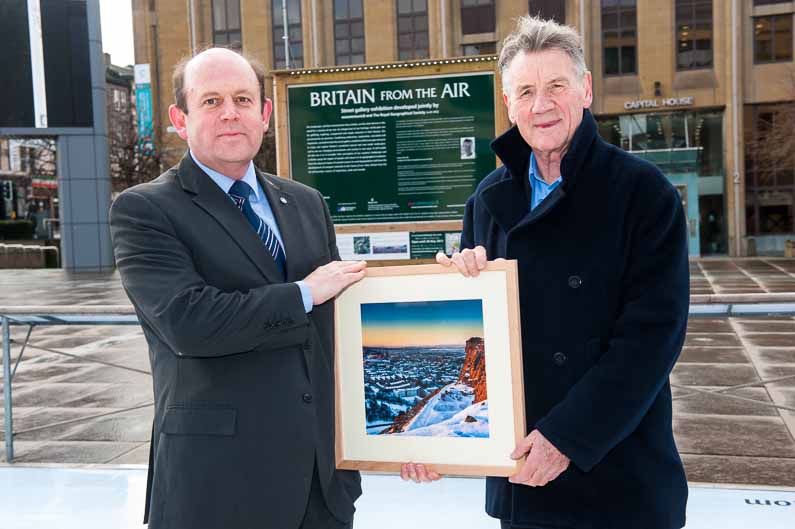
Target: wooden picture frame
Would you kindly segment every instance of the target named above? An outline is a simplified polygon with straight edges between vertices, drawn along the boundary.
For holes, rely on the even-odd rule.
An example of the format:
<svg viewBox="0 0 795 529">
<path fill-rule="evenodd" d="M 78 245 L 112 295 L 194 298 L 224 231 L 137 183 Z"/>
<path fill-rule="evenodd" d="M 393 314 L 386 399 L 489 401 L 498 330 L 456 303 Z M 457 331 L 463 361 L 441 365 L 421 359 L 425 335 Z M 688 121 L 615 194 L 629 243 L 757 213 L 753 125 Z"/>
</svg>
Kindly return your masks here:
<svg viewBox="0 0 795 529">
<path fill-rule="evenodd" d="M 491 261 L 477 278 L 465 277 L 454 268 L 435 264 L 368 268 L 366 278 L 346 289 L 335 301 L 336 468 L 397 473 L 405 462 L 425 463 L 428 468 L 445 475 L 508 476 L 517 472 L 522 463 L 509 457 L 517 442 L 526 435 L 517 268 L 516 261 Z"/>
</svg>

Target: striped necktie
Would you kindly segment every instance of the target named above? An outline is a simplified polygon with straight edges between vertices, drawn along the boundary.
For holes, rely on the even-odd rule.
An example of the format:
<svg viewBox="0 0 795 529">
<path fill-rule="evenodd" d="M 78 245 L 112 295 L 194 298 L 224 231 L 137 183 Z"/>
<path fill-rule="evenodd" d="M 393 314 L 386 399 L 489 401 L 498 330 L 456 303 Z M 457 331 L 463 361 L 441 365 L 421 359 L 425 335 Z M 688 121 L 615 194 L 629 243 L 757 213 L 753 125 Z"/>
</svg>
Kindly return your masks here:
<svg viewBox="0 0 795 529">
<path fill-rule="evenodd" d="M 241 180 L 236 180 L 228 192 L 230 196 L 265 245 L 268 252 L 273 258 L 283 277 L 285 276 L 286 260 L 284 251 L 277 237 L 264 220 L 257 215 L 254 211 L 249 200 L 249 196 L 252 191 L 251 187 L 245 182 Z"/>
</svg>

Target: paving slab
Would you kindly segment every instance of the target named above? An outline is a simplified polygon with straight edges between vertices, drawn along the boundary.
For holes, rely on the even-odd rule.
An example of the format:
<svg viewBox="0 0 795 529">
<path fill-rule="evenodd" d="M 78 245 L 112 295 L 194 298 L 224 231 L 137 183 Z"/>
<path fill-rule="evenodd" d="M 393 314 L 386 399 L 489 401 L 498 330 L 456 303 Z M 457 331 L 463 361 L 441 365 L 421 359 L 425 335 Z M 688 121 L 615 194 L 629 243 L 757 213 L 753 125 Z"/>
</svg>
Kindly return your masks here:
<svg viewBox="0 0 795 529">
<path fill-rule="evenodd" d="M 685 346 L 682 350 L 677 364 L 696 363 L 748 363 L 749 360 L 745 353 L 744 347 L 716 347 L 694 346 Z"/>
<path fill-rule="evenodd" d="M 795 346 L 795 332 L 790 333 L 747 333 L 744 337 L 751 345 L 758 346 L 791 347 Z"/>
<path fill-rule="evenodd" d="M 718 333 L 714 332 L 710 333 L 701 333 L 689 332 L 686 337 L 684 346 L 742 346 L 742 343 L 734 333 Z"/>
<path fill-rule="evenodd" d="M 67 462 L 71 464 L 106 464 L 138 447 L 141 443 L 137 442 L 76 441 L 58 441 L 50 440 L 45 442 L 37 441 L 22 441 L 14 444 L 14 464 L 35 463 L 60 463 Z M 5 460 L 5 449 L 4 444 L 0 450 L 0 460 Z"/>
<path fill-rule="evenodd" d="M 679 363 L 674 367 L 671 377 L 671 383 L 683 386 L 697 386 L 701 385 L 718 386 L 732 386 L 760 381 L 757 372 L 751 364 L 707 364 Z"/>
<path fill-rule="evenodd" d="M 730 392 L 709 394 L 694 391 L 694 390 L 713 391 L 723 388 L 713 386 L 702 386 L 683 388 L 675 387 L 672 392 L 673 396 L 673 408 L 675 416 L 700 415 L 755 416 L 780 417 L 777 409 L 771 406 L 760 405 L 759 403 L 773 403 L 768 391 L 763 388 L 745 388 L 734 390 Z M 733 397 L 742 397 L 743 400 Z"/>
<path fill-rule="evenodd" d="M 751 457 L 735 455 L 721 455 L 682 453 L 682 459 L 685 465 L 688 481 L 705 483 L 748 484 L 764 484 L 774 486 L 795 486 L 795 459 L 774 457 Z"/>
<path fill-rule="evenodd" d="M 682 452 L 717 455 L 795 458 L 795 444 L 788 429 L 780 417 L 742 416 L 741 422 L 732 417 L 723 415 L 702 415 L 680 414 L 674 418 L 674 430 L 677 436 L 678 447 Z"/>
</svg>

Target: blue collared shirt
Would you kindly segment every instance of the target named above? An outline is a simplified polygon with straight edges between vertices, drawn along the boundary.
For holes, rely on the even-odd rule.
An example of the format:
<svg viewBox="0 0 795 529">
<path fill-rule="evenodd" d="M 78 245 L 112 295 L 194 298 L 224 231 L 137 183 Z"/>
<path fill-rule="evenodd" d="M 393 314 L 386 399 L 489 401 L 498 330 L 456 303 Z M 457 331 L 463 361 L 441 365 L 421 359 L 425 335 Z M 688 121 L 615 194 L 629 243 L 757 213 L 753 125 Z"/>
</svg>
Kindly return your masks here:
<svg viewBox="0 0 795 529">
<path fill-rule="evenodd" d="M 534 154 L 532 152 L 530 156 L 529 173 L 529 178 L 531 186 L 531 211 L 537 207 L 550 193 L 562 183 L 563 179 L 562 175 L 549 185 L 543 178 L 538 168 Z"/>
<path fill-rule="evenodd" d="M 256 177 L 253 162 L 249 162 L 248 170 L 242 179 L 253 191 L 248 198 L 253 210 L 268 226 L 277 238 L 287 258 L 285 246 L 272 209 L 263 190 Z M 191 154 L 192 159 L 221 189 L 227 196 L 235 180 L 206 166 Z M 302 300 L 306 313 L 310 312 L 313 307 L 312 297 L 308 286 L 302 281 L 296 282 L 301 292 Z"/>
</svg>

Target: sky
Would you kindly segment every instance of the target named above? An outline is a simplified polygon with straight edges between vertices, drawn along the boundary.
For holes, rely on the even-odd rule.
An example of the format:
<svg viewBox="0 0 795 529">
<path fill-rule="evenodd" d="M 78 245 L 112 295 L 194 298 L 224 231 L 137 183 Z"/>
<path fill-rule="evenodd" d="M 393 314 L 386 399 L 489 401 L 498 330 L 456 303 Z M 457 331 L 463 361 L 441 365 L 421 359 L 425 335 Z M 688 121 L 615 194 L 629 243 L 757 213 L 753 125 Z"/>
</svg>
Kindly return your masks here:
<svg viewBox="0 0 795 529">
<path fill-rule="evenodd" d="M 131 0 L 99 0 L 102 31 L 103 52 L 111 54 L 111 62 L 116 65 L 123 66 L 134 64 L 134 53 Z"/>
<path fill-rule="evenodd" d="M 477 336 L 483 338 L 482 301 L 478 300 L 462 300 L 395 303 L 369 303 L 361 305 L 363 345 L 370 347 L 389 347 L 457 345 L 463 347 L 467 339 Z"/>
</svg>

